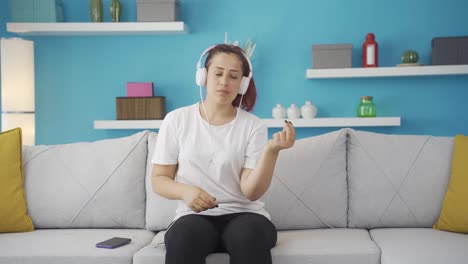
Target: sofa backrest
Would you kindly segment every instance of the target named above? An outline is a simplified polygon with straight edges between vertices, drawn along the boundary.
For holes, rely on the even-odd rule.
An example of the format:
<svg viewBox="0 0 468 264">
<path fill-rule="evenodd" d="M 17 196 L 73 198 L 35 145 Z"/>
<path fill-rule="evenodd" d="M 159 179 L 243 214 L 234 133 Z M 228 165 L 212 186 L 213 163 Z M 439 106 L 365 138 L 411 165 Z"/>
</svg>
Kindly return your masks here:
<svg viewBox="0 0 468 264">
<path fill-rule="evenodd" d="M 144 228 L 145 200 L 145 178 L 148 131 L 143 131 L 130 136 L 114 139 L 68 144 L 44 146 L 23 146 L 23 162 L 25 177 L 25 187 L 29 213 L 36 228 Z"/>
<path fill-rule="evenodd" d="M 430 227 L 436 222 L 439 215 L 449 180 L 453 147 L 453 138 L 412 135 L 391 135 L 366 132 L 348 129 L 347 156 L 347 164 L 349 199 L 348 226 L 356 228 L 403 227 Z"/>
<path fill-rule="evenodd" d="M 152 230 L 156 231 L 166 229 L 172 221 L 176 215 L 177 201 L 175 200 L 169 200 L 155 193 L 152 189 L 151 176 L 153 164 L 151 162 L 153 155 L 157 138 L 157 133 L 151 131 L 148 136 L 148 152 L 147 159 L 146 182 L 146 194 L 147 198 L 146 205 L 146 227 L 148 230 Z"/>
<path fill-rule="evenodd" d="M 261 199 L 278 230 L 336 227 L 369 228 L 386 227 L 431 227 L 439 215 L 449 179 L 454 138 L 442 137 L 379 134 L 348 129 L 342 129 L 333 132 L 297 140 L 293 148 L 281 151 L 276 166 L 273 179 L 269 189 Z M 151 184 L 152 157 L 158 133 L 143 131 L 127 137 L 90 142 L 45 146 L 23 146 L 23 159 L 28 210 L 36 228 L 146 228 L 150 230 L 165 230 L 174 218 L 177 205 L 175 200 L 168 200 L 154 193 Z"/>
<path fill-rule="evenodd" d="M 346 173 L 346 129 L 337 131 L 313 137 L 297 140 L 293 148 L 281 151 L 277 163 L 273 179 L 268 191 L 260 200 L 265 202 L 265 208 L 270 214 L 273 222 L 278 230 L 287 229 L 319 228 L 326 227 L 345 227 L 347 223 L 347 196 Z M 177 202 L 173 200 L 168 200 L 154 193 L 151 186 L 151 161 L 157 137 L 156 133 L 150 132 L 148 139 L 148 160 L 146 180 L 147 199 L 146 224 L 147 229 L 154 230 L 166 229 L 175 216 Z"/>
<path fill-rule="evenodd" d="M 272 221 L 278 230 L 293 229 L 302 229 L 336 227 L 346 227 L 347 221 L 347 202 L 348 198 L 346 176 L 346 128 L 336 131 L 302 139 L 296 140 L 293 148 L 282 150 L 279 155 L 270 187 L 261 199 L 265 204 L 265 209 L 270 213 Z"/>
</svg>

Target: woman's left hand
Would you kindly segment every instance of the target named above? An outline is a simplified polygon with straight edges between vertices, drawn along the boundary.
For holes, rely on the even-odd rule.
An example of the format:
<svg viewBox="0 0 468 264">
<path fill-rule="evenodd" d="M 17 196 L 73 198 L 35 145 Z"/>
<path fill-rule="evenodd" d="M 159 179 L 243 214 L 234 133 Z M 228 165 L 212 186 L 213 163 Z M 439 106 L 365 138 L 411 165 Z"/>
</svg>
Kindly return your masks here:
<svg viewBox="0 0 468 264">
<path fill-rule="evenodd" d="M 273 150 L 279 152 L 280 150 L 289 148 L 293 146 L 295 141 L 296 135 L 294 127 L 290 121 L 285 120 L 285 123 L 282 131 L 274 133 L 271 140 L 268 142 L 268 146 Z"/>
</svg>

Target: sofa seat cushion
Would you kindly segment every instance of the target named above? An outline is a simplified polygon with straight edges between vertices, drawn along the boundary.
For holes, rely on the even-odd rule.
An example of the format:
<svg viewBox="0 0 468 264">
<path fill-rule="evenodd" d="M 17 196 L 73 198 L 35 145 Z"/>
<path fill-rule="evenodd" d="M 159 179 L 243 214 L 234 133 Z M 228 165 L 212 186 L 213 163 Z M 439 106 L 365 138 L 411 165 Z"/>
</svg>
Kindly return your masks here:
<svg viewBox="0 0 468 264">
<path fill-rule="evenodd" d="M 370 231 L 372 239 L 377 243 L 381 250 L 381 264 L 438 264 L 442 263 L 459 264 L 466 264 L 468 259 L 468 235 L 455 233 L 427 228 L 389 228 L 387 229 L 374 229 Z"/>
<path fill-rule="evenodd" d="M 379 264 L 380 252 L 378 247 L 370 238 L 368 231 L 363 229 L 355 229 L 337 228 L 335 229 L 318 229 L 302 230 L 278 231 L 278 240 L 276 245 L 271 251 L 274 264 L 324 263 L 331 264 Z M 165 230 L 155 236 L 151 244 L 137 252 L 134 257 L 134 264 L 164 264 L 165 252 L 163 241 Z M 229 264 L 229 256 L 225 253 L 210 254 L 207 258 L 207 264 Z"/>
<path fill-rule="evenodd" d="M 131 264 L 133 254 L 151 242 L 155 234 L 151 231 L 139 229 L 42 229 L 31 232 L 21 233 L 0 234 L 0 263 L 5 264 L 90 264 Z M 113 237 L 130 237 L 132 240 L 129 244 L 115 249 L 110 249 L 96 248 L 95 244 Z"/>
</svg>

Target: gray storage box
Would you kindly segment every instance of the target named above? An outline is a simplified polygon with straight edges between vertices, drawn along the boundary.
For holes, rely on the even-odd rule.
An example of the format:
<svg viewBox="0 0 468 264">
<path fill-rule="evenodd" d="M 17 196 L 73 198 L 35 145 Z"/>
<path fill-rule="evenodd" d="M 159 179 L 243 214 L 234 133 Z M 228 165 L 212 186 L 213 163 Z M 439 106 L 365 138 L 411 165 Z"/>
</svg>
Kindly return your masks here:
<svg viewBox="0 0 468 264">
<path fill-rule="evenodd" d="M 312 45 L 312 67 L 316 69 L 331 68 L 352 68 L 352 44 L 326 44 L 324 45 Z"/>
<path fill-rule="evenodd" d="M 179 2 L 176 0 L 137 0 L 137 22 L 169 22 L 178 21 L 178 16 Z"/>
<path fill-rule="evenodd" d="M 432 65 L 447 65 L 464 64 L 468 64 L 468 36 L 463 36 L 459 37 L 438 37 L 432 39 Z"/>
</svg>

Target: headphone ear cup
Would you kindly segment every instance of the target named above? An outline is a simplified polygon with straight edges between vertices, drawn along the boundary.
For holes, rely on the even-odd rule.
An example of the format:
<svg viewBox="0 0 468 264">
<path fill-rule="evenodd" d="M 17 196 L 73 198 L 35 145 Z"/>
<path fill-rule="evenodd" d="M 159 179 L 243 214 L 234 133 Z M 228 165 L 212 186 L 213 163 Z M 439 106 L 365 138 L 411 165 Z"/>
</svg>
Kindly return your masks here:
<svg viewBox="0 0 468 264">
<path fill-rule="evenodd" d="M 251 79 L 250 77 L 246 77 L 244 76 L 241 81 L 240 88 L 238 94 L 243 95 L 245 94 L 248 88 L 250 83 L 250 79 Z"/>
<path fill-rule="evenodd" d="M 196 84 L 199 86 L 206 86 L 206 81 L 207 71 L 205 67 L 201 68 L 198 68 L 196 74 Z"/>
</svg>

